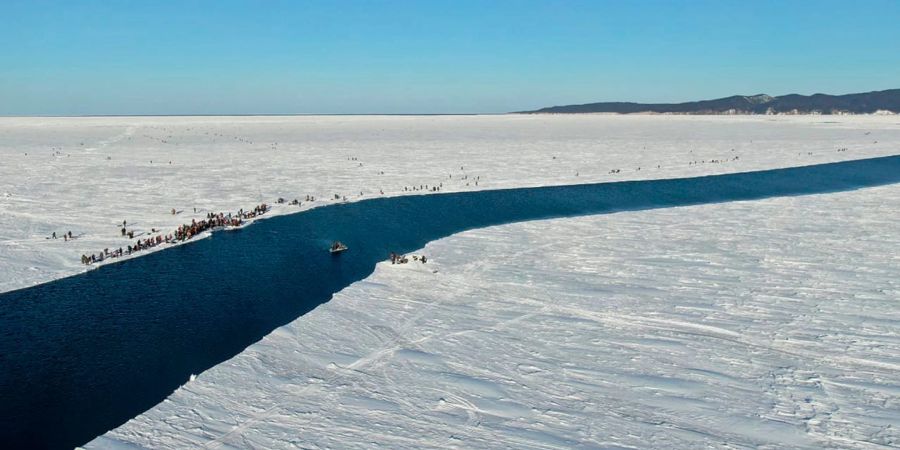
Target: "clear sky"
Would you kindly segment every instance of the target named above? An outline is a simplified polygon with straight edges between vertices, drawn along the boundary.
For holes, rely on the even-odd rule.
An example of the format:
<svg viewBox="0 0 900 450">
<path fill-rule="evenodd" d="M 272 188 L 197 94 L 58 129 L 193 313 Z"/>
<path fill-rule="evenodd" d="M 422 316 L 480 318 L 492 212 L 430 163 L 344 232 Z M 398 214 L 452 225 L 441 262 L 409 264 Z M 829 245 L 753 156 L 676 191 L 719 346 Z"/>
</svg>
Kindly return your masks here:
<svg viewBox="0 0 900 450">
<path fill-rule="evenodd" d="M 432 113 L 503 112 L 563 104 L 621 100 L 667 102 L 720 97 L 734 94 L 849 93 L 900 87 L 900 0 L 814 1 L 713 0 L 465 1 L 191 1 L 81 1 L 1 0 L 0 5 L 0 115 L 319 113 Z"/>
</svg>

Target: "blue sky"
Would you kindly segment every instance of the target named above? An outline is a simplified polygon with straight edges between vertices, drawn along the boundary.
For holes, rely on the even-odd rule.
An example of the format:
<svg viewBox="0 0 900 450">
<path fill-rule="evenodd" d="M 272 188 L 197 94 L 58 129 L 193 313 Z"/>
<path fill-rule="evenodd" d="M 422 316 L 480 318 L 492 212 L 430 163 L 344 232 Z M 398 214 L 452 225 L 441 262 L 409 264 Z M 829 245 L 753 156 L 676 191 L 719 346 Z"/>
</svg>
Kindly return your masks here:
<svg viewBox="0 0 900 450">
<path fill-rule="evenodd" d="M 563 104 L 621 100 L 667 102 L 719 97 L 734 94 L 847 93 L 900 87 L 900 1 L 764 1 L 758 0 L 620 1 L 308 1 L 39 1 L 1 0 L 0 9 L 0 115 L 316 113 L 434 113 L 503 112 Z"/>
</svg>

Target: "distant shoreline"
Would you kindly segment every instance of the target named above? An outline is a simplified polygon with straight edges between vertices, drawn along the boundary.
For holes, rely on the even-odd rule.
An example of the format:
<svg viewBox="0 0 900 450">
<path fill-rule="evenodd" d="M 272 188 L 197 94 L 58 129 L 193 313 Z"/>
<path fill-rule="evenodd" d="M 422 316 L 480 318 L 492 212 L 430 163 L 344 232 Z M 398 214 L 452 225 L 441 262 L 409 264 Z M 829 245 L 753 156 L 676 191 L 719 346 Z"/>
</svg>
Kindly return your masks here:
<svg viewBox="0 0 900 450">
<path fill-rule="evenodd" d="M 881 110 L 869 113 L 856 113 L 839 111 L 827 112 L 781 112 L 771 113 L 737 112 L 733 113 L 729 112 L 657 112 L 651 111 L 629 112 L 550 112 L 538 111 L 509 113 L 517 115 L 583 115 L 620 116 L 713 116 L 756 117 L 787 116 L 887 116 L 900 115 L 900 112 L 896 112 L 888 110 Z"/>
<path fill-rule="evenodd" d="M 766 94 L 746 95 L 735 95 L 718 99 L 671 103 L 600 102 L 594 103 L 564 105 L 541 108 L 536 110 L 518 112 L 522 114 L 550 113 L 571 114 L 599 113 L 638 114 L 718 115 L 835 115 L 900 113 L 900 89 L 885 90 L 841 95 L 818 94 L 808 95 L 791 94 L 774 97 Z"/>
<path fill-rule="evenodd" d="M 426 113 L 418 114 L 414 113 L 382 114 L 318 114 L 314 113 L 306 114 L 155 114 L 131 115 L 127 114 L 119 115 L 112 114 L 106 115 L 0 115 L 0 119 L 48 119 L 103 118 L 162 118 L 175 117 L 186 118 L 193 117 L 204 118 L 227 117 L 231 118 L 250 117 L 397 117 L 465 117 L 488 116 L 494 117 L 505 116 L 630 116 L 673 116 L 684 117 L 688 116 L 703 117 L 776 117 L 799 116 L 854 116 L 858 117 L 875 116 L 893 116 L 900 115 L 900 111 L 881 110 L 876 112 L 866 113 L 836 112 L 786 112 L 768 113 L 740 112 L 733 113 L 723 112 L 657 112 L 651 111 L 629 112 L 576 112 L 536 111 L 493 113 Z"/>
</svg>

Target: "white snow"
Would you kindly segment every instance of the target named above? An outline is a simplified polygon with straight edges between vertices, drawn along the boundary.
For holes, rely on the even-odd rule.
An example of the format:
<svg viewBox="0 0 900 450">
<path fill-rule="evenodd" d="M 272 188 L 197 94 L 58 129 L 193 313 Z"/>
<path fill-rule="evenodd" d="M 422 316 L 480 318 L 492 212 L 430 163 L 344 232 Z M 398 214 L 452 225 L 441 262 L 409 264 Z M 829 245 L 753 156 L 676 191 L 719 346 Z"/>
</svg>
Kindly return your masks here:
<svg viewBox="0 0 900 450">
<path fill-rule="evenodd" d="M 0 293 L 85 271 L 79 256 L 133 243 L 120 235 L 120 222 L 125 219 L 139 235 L 154 228 L 169 232 L 194 218 L 203 218 L 208 211 L 237 211 L 282 197 L 288 200 L 314 194 L 322 205 L 336 193 L 353 200 L 380 195 L 403 195 L 403 187 L 442 184 L 445 191 L 675 177 L 751 170 L 895 154 L 900 143 L 900 122 L 895 116 L 783 117 L 554 115 L 508 116 L 403 116 L 0 118 Z M 58 235 L 70 231 L 79 238 L 72 242 L 46 239 L 55 231 Z M 274 214 L 296 211 L 301 208 L 281 205 Z M 172 217 L 172 207 L 183 212 Z"/>
<path fill-rule="evenodd" d="M 896 223 L 900 202 L 900 184 L 851 192 L 657 210 L 514 224 L 466 232 L 432 243 L 422 250 L 430 262 L 398 266 L 382 262 L 371 277 L 348 287 L 329 302 L 276 331 L 232 359 L 205 372 L 157 406 L 89 444 L 88 448 L 117 448 L 125 444 L 153 448 L 603 448 L 608 447 L 671 448 L 875 448 L 900 445 L 900 237 Z"/>
<path fill-rule="evenodd" d="M 900 241 L 896 220 L 900 204 L 900 184 L 857 191 L 513 224 L 467 232 L 432 243 L 416 253 L 429 256 L 428 264 L 379 265 L 374 274 L 225 362 L 196 376 L 162 403 L 87 445 L 91 448 L 316 448 L 474 448 L 667 447 L 870 448 L 900 445 Z M 443 184 L 445 191 L 687 176 L 744 171 L 898 154 L 900 126 L 896 116 L 587 116 L 0 118 L 0 292 L 78 273 L 80 253 L 127 245 L 115 225 L 125 218 L 140 232 L 154 227 L 168 231 L 209 211 L 232 211 L 283 198 L 348 196 L 352 200 L 380 195 L 404 195 L 403 186 Z M 52 231 L 80 234 L 74 242 L 45 239 Z M 274 214 L 299 210 L 281 205 Z"/>
</svg>

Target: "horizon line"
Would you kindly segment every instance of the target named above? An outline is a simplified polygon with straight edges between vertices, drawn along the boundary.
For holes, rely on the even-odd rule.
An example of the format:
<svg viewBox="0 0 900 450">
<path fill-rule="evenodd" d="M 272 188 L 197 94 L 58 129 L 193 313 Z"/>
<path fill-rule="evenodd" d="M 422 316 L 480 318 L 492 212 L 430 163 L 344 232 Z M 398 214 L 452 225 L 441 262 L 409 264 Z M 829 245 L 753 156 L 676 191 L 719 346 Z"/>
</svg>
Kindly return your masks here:
<svg viewBox="0 0 900 450">
<path fill-rule="evenodd" d="M 27 114 L 19 115 L 13 114 L 9 115 L 5 114 L 0 114 L 0 118 L 80 118 L 103 117 L 279 117 L 302 116 L 465 116 L 488 115 L 504 115 L 517 114 L 517 112 L 473 112 L 471 113 L 207 113 L 163 114 Z"/>
</svg>

